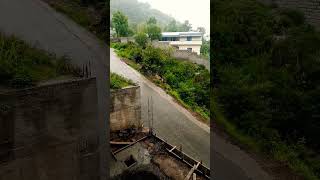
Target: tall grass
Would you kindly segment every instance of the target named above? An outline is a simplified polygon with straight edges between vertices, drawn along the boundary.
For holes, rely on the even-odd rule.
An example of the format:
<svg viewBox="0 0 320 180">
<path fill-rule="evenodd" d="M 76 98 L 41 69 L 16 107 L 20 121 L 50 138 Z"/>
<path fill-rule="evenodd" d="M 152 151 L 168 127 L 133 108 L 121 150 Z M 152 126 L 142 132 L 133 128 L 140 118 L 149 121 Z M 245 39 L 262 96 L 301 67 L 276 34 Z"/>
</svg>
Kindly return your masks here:
<svg viewBox="0 0 320 180">
<path fill-rule="evenodd" d="M 127 79 L 117 74 L 113 73 L 111 73 L 110 80 L 111 81 L 110 84 L 110 88 L 113 89 L 119 89 L 129 86 L 135 85 L 135 83 L 134 83 L 129 79 Z"/>
<path fill-rule="evenodd" d="M 34 85 L 40 81 L 46 80 L 52 78 L 62 75 L 79 75 L 79 70 L 71 65 L 68 58 L 64 57 L 57 57 L 42 50 L 34 48 L 22 41 L 13 36 L 5 36 L 4 34 L 0 34 L 0 84 L 6 86 L 17 88 L 22 88 Z"/>
</svg>

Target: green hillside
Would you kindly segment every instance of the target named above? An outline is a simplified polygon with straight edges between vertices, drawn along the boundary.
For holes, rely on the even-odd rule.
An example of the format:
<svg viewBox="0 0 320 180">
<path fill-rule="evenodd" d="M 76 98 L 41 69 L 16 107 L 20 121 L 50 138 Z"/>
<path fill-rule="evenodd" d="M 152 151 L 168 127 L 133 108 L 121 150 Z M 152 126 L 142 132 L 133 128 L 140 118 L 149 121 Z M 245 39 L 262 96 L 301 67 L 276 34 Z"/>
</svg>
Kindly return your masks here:
<svg viewBox="0 0 320 180">
<path fill-rule="evenodd" d="M 132 26 L 132 24 L 137 24 L 145 22 L 150 17 L 154 16 L 161 25 L 165 25 L 169 23 L 170 21 L 174 20 L 174 18 L 165 14 L 158 10 L 154 9 L 151 8 L 149 4 L 145 3 L 138 2 L 137 0 L 110 0 L 110 18 L 111 20 L 111 15 L 118 10 L 124 13 L 129 18 L 129 22 Z"/>
</svg>

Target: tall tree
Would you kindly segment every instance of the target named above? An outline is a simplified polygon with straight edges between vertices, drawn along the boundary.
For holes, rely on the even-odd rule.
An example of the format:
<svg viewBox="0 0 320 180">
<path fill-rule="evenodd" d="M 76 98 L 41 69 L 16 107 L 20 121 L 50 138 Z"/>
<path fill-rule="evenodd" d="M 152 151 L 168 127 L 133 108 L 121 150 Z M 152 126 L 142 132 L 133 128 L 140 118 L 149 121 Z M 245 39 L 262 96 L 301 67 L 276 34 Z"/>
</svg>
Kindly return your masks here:
<svg viewBox="0 0 320 180">
<path fill-rule="evenodd" d="M 165 27 L 165 31 L 171 32 L 175 32 L 179 31 L 177 24 L 178 23 L 174 20 L 170 21 L 170 23 Z"/>
<path fill-rule="evenodd" d="M 154 24 L 150 24 L 152 25 L 148 25 L 147 28 L 147 33 L 150 39 L 152 40 L 156 40 L 156 39 L 160 40 L 161 36 L 161 28 L 158 26 Z"/>
<path fill-rule="evenodd" d="M 154 17 L 152 17 L 147 20 L 147 33 L 150 39 L 152 40 L 156 40 L 156 39 L 160 40 L 161 36 L 161 29 L 157 24 L 156 25 L 157 21 Z"/>
<path fill-rule="evenodd" d="M 147 22 L 148 25 L 155 24 L 157 24 L 157 21 L 155 17 L 152 17 L 148 19 Z"/>
<path fill-rule="evenodd" d="M 124 36 L 128 36 L 128 34 L 130 30 L 129 31 L 128 19 L 124 14 L 119 11 L 118 11 L 114 13 L 112 17 L 112 23 L 115 29 L 116 33 L 118 37 Z"/>
<path fill-rule="evenodd" d="M 190 24 L 188 20 L 184 20 L 186 21 L 182 24 L 182 28 L 181 26 L 182 31 L 190 31 L 192 29 L 192 25 Z"/>
<path fill-rule="evenodd" d="M 204 36 L 205 32 L 206 34 L 206 29 L 203 27 L 198 27 L 197 30 L 198 32 L 202 32 Z"/>
</svg>

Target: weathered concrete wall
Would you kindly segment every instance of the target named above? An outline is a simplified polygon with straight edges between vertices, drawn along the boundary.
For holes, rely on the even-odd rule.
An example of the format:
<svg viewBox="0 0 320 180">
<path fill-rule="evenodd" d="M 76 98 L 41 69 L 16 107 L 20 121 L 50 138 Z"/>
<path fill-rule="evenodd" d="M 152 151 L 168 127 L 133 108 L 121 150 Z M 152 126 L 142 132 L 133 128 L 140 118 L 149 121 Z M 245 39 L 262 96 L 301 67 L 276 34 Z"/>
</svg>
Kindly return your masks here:
<svg viewBox="0 0 320 180">
<path fill-rule="evenodd" d="M 129 87 L 117 90 L 115 90 L 111 91 L 111 100 L 110 121 L 110 131 L 113 132 L 119 130 L 131 128 L 136 128 L 141 126 L 141 104 L 140 87 L 138 86 L 132 86 L 134 87 Z"/>
<path fill-rule="evenodd" d="M 134 38 L 132 37 L 121 37 L 119 38 L 121 43 L 135 42 Z"/>
<path fill-rule="evenodd" d="M 180 60 L 186 60 L 190 62 L 202 65 L 204 65 L 206 69 L 210 70 L 210 61 L 207 59 L 202 58 L 201 56 L 197 55 L 197 53 L 188 51 L 186 50 L 179 50 L 170 46 L 169 44 L 155 41 L 153 41 L 151 45 L 158 48 L 167 49 L 169 48 L 172 49 L 172 57 L 173 57 Z"/>
<path fill-rule="evenodd" d="M 0 180 L 19 180 L 23 179 L 28 180 L 52 180 L 91 179 L 99 179 L 99 154 L 97 150 L 99 146 L 97 126 L 97 97 L 96 80 L 92 78 L 90 79 L 68 81 L 5 93 L 0 94 Z"/>
<path fill-rule="evenodd" d="M 297 9 L 304 13 L 306 18 L 309 23 L 314 25 L 318 27 L 320 27 L 320 0 L 259 0 L 262 2 L 268 4 L 275 4 L 279 6 L 280 7 Z"/>
<path fill-rule="evenodd" d="M 206 69 L 210 70 L 210 61 L 206 59 L 204 59 L 197 55 L 196 53 L 187 51 L 188 50 L 175 50 L 174 52 L 173 50 L 172 56 L 177 59 L 187 60 L 193 63 L 200 64 L 200 65 L 204 65 L 206 68 Z"/>
</svg>

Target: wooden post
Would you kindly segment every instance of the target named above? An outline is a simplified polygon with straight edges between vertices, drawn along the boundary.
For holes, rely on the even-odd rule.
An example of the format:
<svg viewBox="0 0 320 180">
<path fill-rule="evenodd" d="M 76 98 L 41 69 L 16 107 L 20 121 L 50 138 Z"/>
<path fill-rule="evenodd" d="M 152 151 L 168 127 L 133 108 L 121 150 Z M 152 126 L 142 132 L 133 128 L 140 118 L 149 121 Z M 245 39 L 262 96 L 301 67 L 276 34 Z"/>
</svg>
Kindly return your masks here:
<svg viewBox="0 0 320 180">
<path fill-rule="evenodd" d="M 192 177 L 191 176 L 198 167 L 200 164 L 200 162 L 197 163 L 197 164 L 193 166 L 193 167 L 189 172 L 185 179 L 183 180 L 188 180 Z"/>
</svg>

